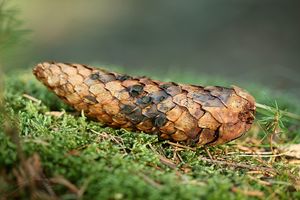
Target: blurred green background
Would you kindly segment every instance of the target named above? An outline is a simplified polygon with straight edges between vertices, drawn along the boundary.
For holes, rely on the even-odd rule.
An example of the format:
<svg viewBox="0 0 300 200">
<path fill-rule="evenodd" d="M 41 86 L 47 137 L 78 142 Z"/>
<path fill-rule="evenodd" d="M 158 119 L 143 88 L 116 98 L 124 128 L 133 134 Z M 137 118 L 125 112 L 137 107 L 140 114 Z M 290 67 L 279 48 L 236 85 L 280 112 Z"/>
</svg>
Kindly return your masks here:
<svg viewBox="0 0 300 200">
<path fill-rule="evenodd" d="M 9 4 L 18 8 L 20 12 L 18 18 L 24 22 L 23 27 L 32 31 L 18 50 L 6 58 L 3 65 L 8 69 L 23 68 L 30 68 L 38 62 L 51 60 L 66 62 L 75 62 L 93 64 L 106 64 L 122 66 L 127 71 L 143 70 L 146 75 L 155 75 L 163 77 L 165 73 L 175 70 L 179 73 L 187 71 L 192 74 L 198 74 L 202 76 L 219 77 L 226 79 L 236 85 L 244 82 L 264 85 L 273 89 L 300 96 L 300 66 L 299 62 L 300 54 L 300 0 L 292 0 L 197 0 L 184 1 L 176 0 L 154 1 L 130 0 L 126 1 L 116 0 L 51 0 L 9 0 Z"/>
</svg>

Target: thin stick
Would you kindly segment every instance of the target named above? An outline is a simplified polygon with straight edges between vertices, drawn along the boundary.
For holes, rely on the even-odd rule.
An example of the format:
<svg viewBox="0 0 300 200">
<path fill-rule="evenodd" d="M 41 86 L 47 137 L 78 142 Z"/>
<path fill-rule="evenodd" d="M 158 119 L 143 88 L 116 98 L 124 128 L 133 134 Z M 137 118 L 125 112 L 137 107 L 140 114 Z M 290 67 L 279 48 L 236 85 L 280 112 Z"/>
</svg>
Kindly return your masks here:
<svg viewBox="0 0 300 200">
<path fill-rule="evenodd" d="M 143 179 L 144 181 L 148 183 L 154 187 L 158 189 L 162 189 L 162 185 L 145 174 L 143 173 L 138 173 L 137 175 Z"/>
<path fill-rule="evenodd" d="M 286 111 L 279 110 L 281 114 L 282 114 L 287 117 L 297 120 L 299 120 L 300 122 L 300 115 L 297 115 L 297 114 Z M 274 108 L 263 104 L 257 103 L 255 104 L 257 108 L 259 108 L 272 112 L 276 112 L 278 111 Z"/>
<path fill-rule="evenodd" d="M 206 162 L 213 164 L 226 166 L 231 167 L 239 168 L 243 168 L 251 170 L 260 171 L 274 171 L 274 169 L 268 167 L 260 166 L 256 166 L 244 163 L 236 163 L 220 160 L 211 160 L 211 159 L 200 156 L 199 157 L 200 159 Z"/>
<path fill-rule="evenodd" d="M 185 149 L 188 149 L 194 151 L 196 150 L 196 148 L 188 147 L 190 146 L 181 145 L 181 144 L 168 141 L 167 142 L 168 144 L 178 147 Z"/>
<path fill-rule="evenodd" d="M 25 94 L 21 95 L 25 98 L 29 99 L 30 100 L 39 104 L 41 103 L 41 100 L 38 99 L 34 97 L 27 94 Z"/>
</svg>

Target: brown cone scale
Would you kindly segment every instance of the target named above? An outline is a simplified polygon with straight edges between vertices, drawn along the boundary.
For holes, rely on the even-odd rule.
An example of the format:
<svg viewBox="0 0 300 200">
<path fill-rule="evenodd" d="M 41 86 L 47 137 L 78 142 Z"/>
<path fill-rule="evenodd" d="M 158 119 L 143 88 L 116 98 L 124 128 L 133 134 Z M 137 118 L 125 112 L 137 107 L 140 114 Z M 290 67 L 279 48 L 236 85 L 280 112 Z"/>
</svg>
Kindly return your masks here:
<svg viewBox="0 0 300 200">
<path fill-rule="evenodd" d="M 228 88 L 216 86 L 205 87 L 185 84 L 179 84 L 171 82 L 162 82 L 143 77 L 134 77 L 87 66 L 86 65 L 48 62 L 44 62 L 37 65 L 33 70 L 36 77 L 53 92 L 67 103 L 79 111 L 84 111 L 86 115 L 99 121 L 109 126 L 123 128 L 130 130 L 142 131 L 151 134 L 156 134 L 161 138 L 180 142 L 185 144 L 208 145 L 213 145 L 222 144 L 238 138 L 250 129 L 253 122 L 255 111 L 255 99 L 249 94 L 243 90 L 235 86 Z"/>
</svg>

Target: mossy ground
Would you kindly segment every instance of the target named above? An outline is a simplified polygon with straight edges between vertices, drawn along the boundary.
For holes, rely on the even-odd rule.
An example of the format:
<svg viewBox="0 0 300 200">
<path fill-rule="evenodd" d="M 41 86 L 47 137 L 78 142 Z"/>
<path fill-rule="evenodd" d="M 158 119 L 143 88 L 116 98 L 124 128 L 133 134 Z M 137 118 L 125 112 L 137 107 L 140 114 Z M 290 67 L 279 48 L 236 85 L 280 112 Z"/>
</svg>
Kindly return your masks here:
<svg viewBox="0 0 300 200">
<path fill-rule="evenodd" d="M 77 113 L 63 103 L 38 82 L 34 78 L 29 71 L 12 75 L 8 75 L 5 79 L 4 97 L 5 105 L 0 116 L 1 123 L 0 132 L 0 199 L 145 199 L 296 199 L 300 199 L 299 164 L 294 160 L 285 156 L 275 155 L 280 153 L 276 146 L 300 143 L 300 124 L 287 119 L 283 120 L 285 127 L 279 126 L 279 131 L 273 142 L 274 148 L 272 153 L 270 146 L 269 135 L 256 122 L 251 131 L 242 138 L 228 144 L 215 147 L 203 148 L 190 148 L 158 140 L 156 136 L 131 132 L 121 129 L 112 129 L 86 118 L 83 113 Z M 273 91 L 263 89 L 254 85 L 244 84 L 243 87 L 247 88 L 260 103 L 271 104 L 276 100 L 280 108 L 299 113 L 300 106 L 293 98 L 282 95 L 276 96 Z M 187 74 L 176 75 L 166 75 L 169 80 L 199 84 L 211 84 L 226 85 L 226 82 L 214 81 Z M 33 101 L 23 96 L 24 93 L 41 101 Z M 52 111 L 59 111 L 62 115 L 58 116 Z M 263 115 L 257 114 L 258 119 L 263 119 Z"/>
</svg>

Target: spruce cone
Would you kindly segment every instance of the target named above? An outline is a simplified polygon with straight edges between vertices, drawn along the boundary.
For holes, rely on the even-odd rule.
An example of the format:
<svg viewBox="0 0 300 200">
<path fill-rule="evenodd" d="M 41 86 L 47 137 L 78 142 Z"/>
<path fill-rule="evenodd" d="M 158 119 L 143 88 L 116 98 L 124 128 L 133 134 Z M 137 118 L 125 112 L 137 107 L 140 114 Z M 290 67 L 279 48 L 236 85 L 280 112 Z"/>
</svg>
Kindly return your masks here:
<svg viewBox="0 0 300 200">
<path fill-rule="evenodd" d="M 179 84 L 172 82 L 162 82 L 143 77 L 133 77 L 116 73 L 79 64 L 55 63 L 44 62 L 39 64 L 34 68 L 33 72 L 38 79 L 52 91 L 68 104 L 72 106 L 79 111 L 83 110 L 87 116 L 94 118 L 108 126 L 140 131 L 151 134 L 157 134 L 160 138 L 184 143 L 190 145 L 214 145 L 226 143 L 239 137 L 249 130 L 253 121 L 255 112 L 255 101 L 253 97 L 241 89 L 235 86 L 229 88 L 214 86 L 205 87 L 185 84 Z"/>
</svg>

